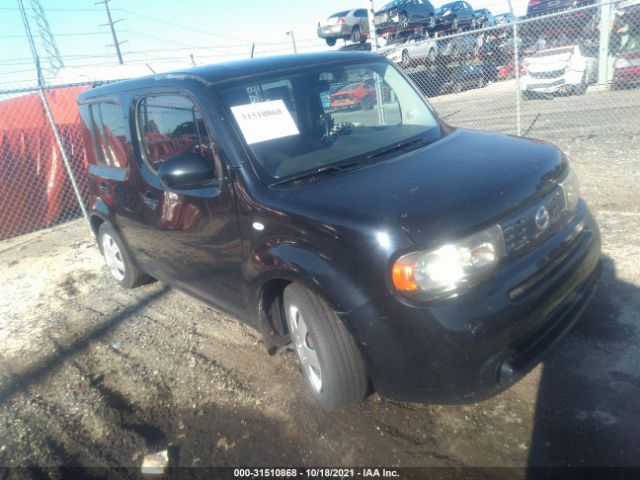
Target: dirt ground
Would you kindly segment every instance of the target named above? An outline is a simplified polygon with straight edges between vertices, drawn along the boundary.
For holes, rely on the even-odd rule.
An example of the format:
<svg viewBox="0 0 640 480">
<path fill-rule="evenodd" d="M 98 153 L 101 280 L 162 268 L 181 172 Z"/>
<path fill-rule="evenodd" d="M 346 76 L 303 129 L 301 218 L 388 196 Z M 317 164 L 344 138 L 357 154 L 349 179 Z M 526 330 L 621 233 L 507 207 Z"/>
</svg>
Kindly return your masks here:
<svg viewBox="0 0 640 480">
<path fill-rule="evenodd" d="M 509 390 L 486 402 L 459 407 L 395 403 L 373 394 L 362 403 L 338 414 L 322 412 L 305 392 L 292 351 L 268 357 L 257 332 L 158 282 L 130 291 L 118 288 L 104 265 L 86 224 L 81 220 L 0 243 L 0 267 L 3 274 L 0 301 L 0 466 L 140 466 L 146 453 L 169 448 L 178 465 L 197 466 L 543 466 L 640 465 L 640 226 L 639 137 L 630 138 L 636 154 L 608 139 L 567 137 L 565 149 L 579 174 L 585 195 L 597 216 L 603 235 L 604 275 L 596 297 L 579 324 L 539 367 Z"/>
</svg>

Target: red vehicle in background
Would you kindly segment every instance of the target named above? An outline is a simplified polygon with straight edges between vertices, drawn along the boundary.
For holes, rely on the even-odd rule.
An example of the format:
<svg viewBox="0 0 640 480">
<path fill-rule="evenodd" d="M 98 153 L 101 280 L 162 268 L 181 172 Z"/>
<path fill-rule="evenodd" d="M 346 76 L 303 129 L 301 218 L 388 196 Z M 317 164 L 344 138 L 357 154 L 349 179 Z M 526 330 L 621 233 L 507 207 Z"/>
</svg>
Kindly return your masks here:
<svg viewBox="0 0 640 480">
<path fill-rule="evenodd" d="M 351 108 L 368 109 L 373 108 L 376 102 L 375 88 L 373 79 L 368 79 L 363 82 L 349 84 L 333 94 L 329 95 L 330 105 L 331 109 L 347 109 Z"/>
</svg>

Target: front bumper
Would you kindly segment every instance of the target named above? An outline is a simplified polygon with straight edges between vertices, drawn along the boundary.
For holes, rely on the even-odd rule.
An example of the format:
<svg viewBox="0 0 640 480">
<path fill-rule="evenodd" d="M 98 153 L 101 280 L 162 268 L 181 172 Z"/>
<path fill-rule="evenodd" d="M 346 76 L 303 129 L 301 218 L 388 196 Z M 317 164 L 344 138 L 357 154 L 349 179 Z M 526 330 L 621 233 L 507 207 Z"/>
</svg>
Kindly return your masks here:
<svg viewBox="0 0 640 480">
<path fill-rule="evenodd" d="M 576 215 L 570 222 L 534 250 L 506 263 L 491 280 L 456 298 L 420 304 L 391 295 L 365 305 L 345 316 L 345 321 L 361 350 L 373 384 L 381 395 L 401 401 L 423 401 L 435 403 L 465 403 L 486 398 L 503 390 L 523 376 L 541 360 L 544 353 L 571 328 L 587 305 L 595 289 L 600 269 L 600 238 L 597 225 L 584 203 L 580 202 Z M 520 287 L 518 297 L 512 295 Z"/>
</svg>

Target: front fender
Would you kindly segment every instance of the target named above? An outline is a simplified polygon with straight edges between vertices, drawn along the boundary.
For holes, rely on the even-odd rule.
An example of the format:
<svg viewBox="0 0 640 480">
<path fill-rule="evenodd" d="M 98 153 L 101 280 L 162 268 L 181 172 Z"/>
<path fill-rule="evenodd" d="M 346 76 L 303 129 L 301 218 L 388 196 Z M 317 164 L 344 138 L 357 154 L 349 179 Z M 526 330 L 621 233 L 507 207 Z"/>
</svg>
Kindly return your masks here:
<svg viewBox="0 0 640 480">
<path fill-rule="evenodd" d="M 340 270 L 335 262 L 321 252 L 315 251 L 311 248 L 286 243 L 273 246 L 265 246 L 254 251 L 248 269 L 249 282 L 255 295 L 255 305 L 260 300 L 264 286 L 271 280 L 282 280 L 299 283 L 322 297 L 332 309 L 339 313 L 347 313 L 357 308 L 371 300 L 358 283 L 354 281 L 350 273 Z"/>
</svg>

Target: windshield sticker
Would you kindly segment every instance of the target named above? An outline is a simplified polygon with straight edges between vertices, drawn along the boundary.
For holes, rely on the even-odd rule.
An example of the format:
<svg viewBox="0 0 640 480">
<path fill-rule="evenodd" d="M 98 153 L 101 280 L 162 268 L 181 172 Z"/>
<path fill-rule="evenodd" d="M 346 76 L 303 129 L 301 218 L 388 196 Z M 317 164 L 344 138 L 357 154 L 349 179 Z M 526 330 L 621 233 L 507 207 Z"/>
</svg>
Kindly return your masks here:
<svg viewBox="0 0 640 480">
<path fill-rule="evenodd" d="M 283 100 L 274 100 L 270 101 L 231 107 L 232 112 L 242 132 L 247 143 L 250 144 L 300 134 L 295 123 Z"/>
</svg>

